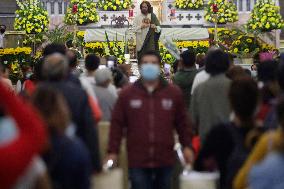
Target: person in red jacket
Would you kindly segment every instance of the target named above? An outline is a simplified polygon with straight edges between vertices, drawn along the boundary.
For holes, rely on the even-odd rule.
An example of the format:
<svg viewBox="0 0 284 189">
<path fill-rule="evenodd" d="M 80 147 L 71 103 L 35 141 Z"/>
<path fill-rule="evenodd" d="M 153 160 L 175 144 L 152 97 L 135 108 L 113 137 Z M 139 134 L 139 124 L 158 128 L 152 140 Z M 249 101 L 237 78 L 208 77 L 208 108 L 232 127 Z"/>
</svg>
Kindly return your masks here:
<svg viewBox="0 0 284 189">
<path fill-rule="evenodd" d="M 26 104 L 12 93 L 4 84 L 0 82 L 0 103 L 1 111 L 4 111 L 4 114 L 13 117 L 17 125 L 19 132 L 19 136 L 14 140 L 4 145 L 0 145 L 0 189 L 9 189 L 16 183 L 18 178 L 23 174 L 35 155 L 39 153 L 42 149 L 46 143 L 46 134 L 44 129 L 43 122 L 38 115 L 38 114 L 30 105 Z"/>
<path fill-rule="evenodd" d="M 161 189 L 169 189 L 172 172 L 175 161 L 174 142 L 174 130 L 176 130 L 179 136 L 179 140 L 183 147 L 184 155 L 189 164 L 193 161 L 194 155 L 191 146 L 191 130 L 187 120 L 186 111 L 181 90 L 177 87 L 168 83 L 160 77 L 160 68 L 161 58 L 159 54 L 153 51 L 149 51 L 141 56 L 139 62 L 141 77 L 138 81 L 122 90 L 117 103 L 114 108 L 111 124 L 110 137 L 107 159 L 116 161 L 124 131 L 126 131 L 128 157 L 129 173 L 132 189 L 146 189 L 150 188 Z"/>
</svg>

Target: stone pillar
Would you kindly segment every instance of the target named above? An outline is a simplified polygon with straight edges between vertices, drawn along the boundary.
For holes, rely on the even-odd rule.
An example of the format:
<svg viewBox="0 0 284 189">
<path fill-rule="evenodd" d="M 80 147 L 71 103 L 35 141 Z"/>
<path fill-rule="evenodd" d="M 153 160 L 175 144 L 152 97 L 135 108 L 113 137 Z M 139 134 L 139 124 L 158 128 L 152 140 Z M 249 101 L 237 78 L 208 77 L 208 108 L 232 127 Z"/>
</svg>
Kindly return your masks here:
<svg viewBox="0 0 284 189">
<path fill-rule="evenodd" d="M 0 0 L 0 24 L 3 24 L 7 26 L 7 30 L 13 30 L 13 26 L 14 22 L 15 14 L 14 14 L 17 9 L 17 5 L 15 0 Z"/>
<path fill-rule="evenodd" d="M 279 4 L 282 17 L 284 18 L 284 1 L 283 0 L 279 0 Z M 282 39 L 280 40 L 284 40 L 284 27 L 281 32 L 280 38 Z"/>
</svg>

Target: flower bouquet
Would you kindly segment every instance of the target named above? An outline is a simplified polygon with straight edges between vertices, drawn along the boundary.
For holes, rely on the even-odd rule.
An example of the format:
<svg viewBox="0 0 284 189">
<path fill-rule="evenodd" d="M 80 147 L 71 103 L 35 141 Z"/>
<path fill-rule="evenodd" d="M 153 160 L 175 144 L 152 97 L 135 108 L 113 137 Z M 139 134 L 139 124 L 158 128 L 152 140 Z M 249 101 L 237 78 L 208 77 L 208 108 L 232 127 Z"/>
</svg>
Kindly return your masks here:
<svg viewBox="0 0 284 189">
<path fill-rule="evenodd" d="M 19 8 L 16 12 L 15 11 L 16 16 L 14 24 L 14 29 L 18 31 L 25 31 L 27 35 L 27 37 L 25 41 L 24 42 L 25 44 L 35 42 L 42 42 L 43 38 L 43 33 L 48 31 L 49 20 L 48 13 L 42 6 L 40 2 L 37 0 L 25 0 L 21 2 L 17 0 L 17 4 Z M 31 36 L 30 34 L 34 34 L 36 36 Z"/>
<path fill-rule="evenodd" d="M 128 9 L 132 5 L 132 1 L 130 0 L 99 0 L 98 2 L 98 6 L 101 10 L 108 11 L 119 11 Z"/>
<path fill-rule="evenodd" d="M 253 62 L 253 58 L 258 51 L 259 53 L 260 48 L 259 44 L 255 37 L 254 36 L 246 35 L 241 35 L 234 41 L 233 42 L 229 52 L 232 54 L 236 55 L 239 58 L 241 58 L 243 63 L 246 64 L 252 64 Z"/>
<path fill-rule="evenodd" d="M 275 29 L 280 29 L 284 26 L 284 22 L 280 13 L 280 7 L 275 5 L 275 3 L 270 0 L 259 0 L 255 6 L 251 14 L 251 18 L 249 20 L 247 24 L 248 29 L 253 30 L 258 30 L 262 32 L 269 32 Z"/>
<path fill-rule="evenodd" d="M 79 24 L 77 25 L 82 25 L 90 23 L 95 23 L 99 21 L 99 16 L 96 9 L 96 3 L 91 0 L 71 0 L 70 4 L 65 15 L 65 16 L 64 20 L 66 24 L 70 25 Z"/>
<path fill-rule="evenodd" d="M 208 5 L 205 9 L 205 20 L 209 22 L 215 23 L 216 22 L 219 24 L 225 24 L 229 22 L 232 23 L 238 21 L 238 12 L 236 6 L 233 2 L 226 0 L 209 0 Z"/>
<path fill-rule="evenodd" d="M 186 10 L 191 9 L 197 10 L 202 8 L 204 5 L 204 1 L 202 0 L 175 0 L 175 7 L 178 9 L 182 9 Z"/>
</svg>

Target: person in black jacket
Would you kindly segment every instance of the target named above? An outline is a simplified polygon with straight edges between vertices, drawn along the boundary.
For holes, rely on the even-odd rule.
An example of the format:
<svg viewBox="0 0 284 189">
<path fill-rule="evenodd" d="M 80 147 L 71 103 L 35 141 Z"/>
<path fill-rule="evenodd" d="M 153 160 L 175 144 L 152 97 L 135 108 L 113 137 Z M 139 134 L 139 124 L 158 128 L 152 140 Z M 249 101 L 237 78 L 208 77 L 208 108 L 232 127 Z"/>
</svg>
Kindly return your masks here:
<svg viewBox="0 0 284 189">
<path fill-rule="evenodd" d="M 260 129 L 256 128 L 255 117 L 257 107 L 259 103 L 259 93 L 257 84 L 252 78 L 241 78 L 234 81 L 231 85 L 229 92 L 229 100 L 234 116 L 232 122 L 220 124 L 212 129 L 206 137 L 205 142 L 195 163 L 195 169 L 201 171 L 211 171 L 220 170 L 220 183 L 221 189 L 228 189 L 232 188 L 232 181 L 235 175 L 246 159 L 253 145 L 256 141 L 258 137 L 262 132 Z"/>
<path fill-rule="evenodd" d="M 66 100 L 69 108 L 71 112 L 71 118 L 75 126 L 75 131 L 76 135 L 82 140 L 88 149 L 90 153 L 93 167 L 94 170 L 99 171 L 101 167 L 100 164 L 98 144 L 98 136 L 97 131 L 95 126 L 96 124 L 91 108 L 89 104 L 88 97 L 85 91 L 78 86 L 73 84 L 70 82 L 66 82 L 65 79 L 68 73 L 68 61 L 65 56 L 58 53 L 55 53 L 45 57 L 42 69 L 43 78 L 50 84 L 55 88 L 62 93 Z"/>
</svg>

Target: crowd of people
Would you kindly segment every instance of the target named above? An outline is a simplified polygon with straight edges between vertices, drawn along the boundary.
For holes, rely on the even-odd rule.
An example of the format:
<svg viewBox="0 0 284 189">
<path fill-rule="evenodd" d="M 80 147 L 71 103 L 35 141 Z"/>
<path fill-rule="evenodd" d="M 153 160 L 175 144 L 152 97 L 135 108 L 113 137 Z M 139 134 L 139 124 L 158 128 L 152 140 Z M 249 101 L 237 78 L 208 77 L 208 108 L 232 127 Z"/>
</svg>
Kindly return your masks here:
<svg viewBox="0 0 284 189">
<path fill-rule="evenodd" d="M 191 164 L 196 171 L 205 172 L 220 172 L 220 189 L 268 189 L 266 188 L 280 189 L 284 188 L 282 167 L 284 166 L 284 99 L 283 95 L 284 85 L 284 55 L 276 60 L 264 60 L 257 65 L 257 78 L 250 71 L 234 64 L 231 55 L 218 48 L 212 48 L 204 55 L 198 55 L 188 50 L 181 53 L 180 59 L 169 82 L 163 75 L 161 57 L 156 51 L 146 51 L 138 59 L 140 78 L 132 83 L 128 80 L 131 75 L 128 66 L 101 67 L 101 58 L 94 54 L 89 54 L 85 57 L 83 73 L 78 67 L 79 61 L 75 52 L 60 44 L 49 44 L 44 48 L 42 57 L 23 82 L 22 89 L 18 95 L 13 88 L 7 69 L 1 64 L 0 73 L 0 188 L 7 189 L 85 189 L 92 188 L 91 182 L 92 176 L 100 173 L 105 162 L 111 160 L 119 167 L 118 157 L 123 136 L 127 139 L 128 172 L 131 189 L 176 189 L 173 181 L 181 172 L 175 170 L 178 161 L 173 147 L 178 141 L 181 145 L 184 159 L 187 164 Z M 110 122 L 109 138 L 106 156 L 101 160 L 100 155 L 98 126 L 100 122 Z"/>
</svg>

